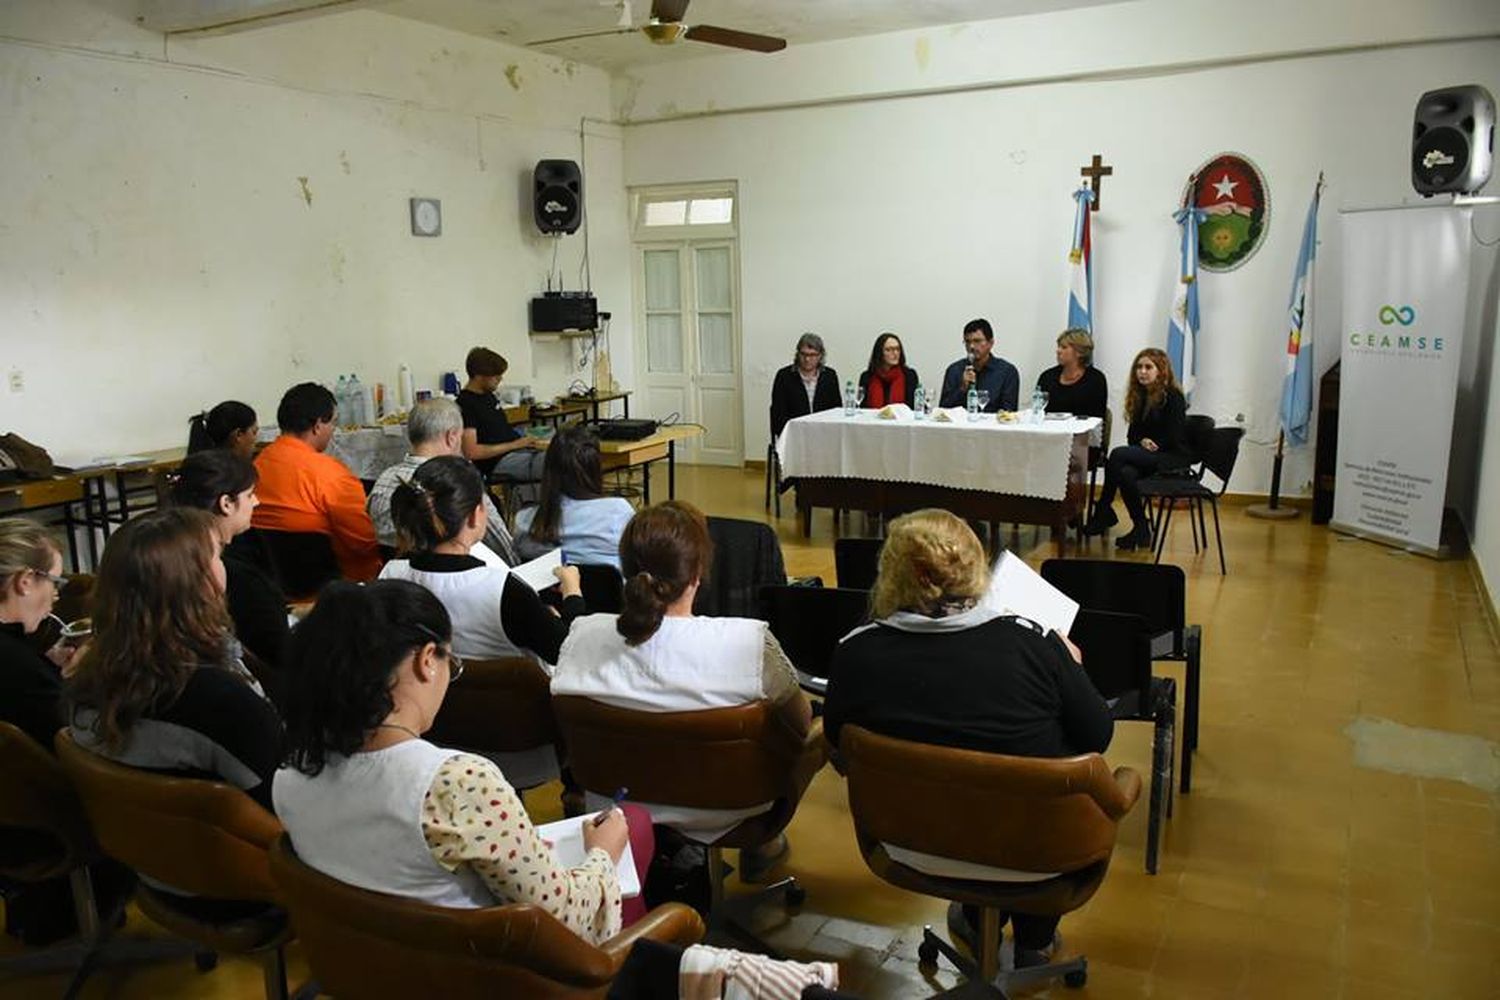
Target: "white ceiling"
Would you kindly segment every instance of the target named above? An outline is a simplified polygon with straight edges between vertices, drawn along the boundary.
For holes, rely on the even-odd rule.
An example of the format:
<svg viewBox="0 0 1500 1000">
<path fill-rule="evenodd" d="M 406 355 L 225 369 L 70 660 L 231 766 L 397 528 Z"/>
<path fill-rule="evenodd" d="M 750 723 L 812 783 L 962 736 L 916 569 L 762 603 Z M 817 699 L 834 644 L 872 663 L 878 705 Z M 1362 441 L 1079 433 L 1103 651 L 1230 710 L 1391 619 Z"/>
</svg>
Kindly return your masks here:
<svg viewBox="0 0 1500 1000">
<path fill-rule="evenodd" d="M 691 0 L 684 23 L 707 24 L 785 38 L 792 45 L 1122 2 L 1118 0 Z M 498 39 L 518 45 L 560 36 L 615 28 L 621 15 L 618 0 L 387 0 L 370 4 L 373 9 L 491 39 Z M 697 58 L 735 50 L 687 40 L 674 45 L 655 45 L 637 32 L 538 46 L 539 51 L 612 70 L 679 59 Z M 631 0 L 632 23 L 639 26 L 649 16 L 651 0 Z"/>
</svg>

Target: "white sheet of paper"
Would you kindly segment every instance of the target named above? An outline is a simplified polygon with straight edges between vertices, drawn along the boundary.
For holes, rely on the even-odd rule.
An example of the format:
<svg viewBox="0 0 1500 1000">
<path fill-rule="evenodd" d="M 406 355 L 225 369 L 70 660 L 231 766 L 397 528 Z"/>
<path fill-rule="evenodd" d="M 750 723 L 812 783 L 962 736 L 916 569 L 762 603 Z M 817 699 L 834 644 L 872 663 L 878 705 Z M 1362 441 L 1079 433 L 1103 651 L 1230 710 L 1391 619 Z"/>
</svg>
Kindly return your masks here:
<svg viewBox="0 0 1500 1000">
<path fill-rule="evenodd" d="M 1008 551 L 1003 553 L 994 568 L 989 589 L 980 603 L 984 606 L 1029 619 L 1064 636 L 1068 635 L 1080 605 L 1046 581 L 1021 558 Z"/>
<path fill-rule="evenodd" d="M 545 554 L 511 569 L 511 574 L 517 576 L 534 590 L 538 592 L 558 582 L 553 570 L 562 565 L 562 548 L 556 548 Z"/>
<path fill-rule="evenodd" d="M 536 828 L 539 835 L 552 844 L 552 850 L 557 861 L 562 867 L 573 868 L 583 864 L 587 855 L 583 841 L 583 823 L 592 821 L 598 812 L 541 825 Z M 622 898 L 634 898 L 642 892 L 635 865 L 631 846 L 627 840 L 625 848 L 616 866 Z"/>
</svg>

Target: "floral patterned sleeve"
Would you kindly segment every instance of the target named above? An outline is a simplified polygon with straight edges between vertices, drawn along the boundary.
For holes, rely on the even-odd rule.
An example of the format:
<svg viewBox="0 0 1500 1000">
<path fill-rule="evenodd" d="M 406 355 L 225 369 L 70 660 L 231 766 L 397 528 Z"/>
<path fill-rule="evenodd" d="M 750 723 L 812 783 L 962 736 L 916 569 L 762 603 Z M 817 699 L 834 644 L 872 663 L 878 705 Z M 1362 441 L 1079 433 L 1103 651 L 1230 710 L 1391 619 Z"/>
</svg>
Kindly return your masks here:
<svg viewBox="0 0 1500 1000">
<path fill-rule="evenodd" d="M 481 876 L 492 893 L 503 903 L 528 903 L 544 908 L 585 940 L 598 944 L 621 930 L 621 898 L 615 865 L 606 852 L 595 847 L 580 866 L 570 869 L 561 867 L 532 824 L 520 798 L 491 761 L 473 755 L 456 753 L 439 767 L 423 801 L 422 828 L 430 852 L 438 863 L 451 872 L 464 864 Z"/>
</svg>

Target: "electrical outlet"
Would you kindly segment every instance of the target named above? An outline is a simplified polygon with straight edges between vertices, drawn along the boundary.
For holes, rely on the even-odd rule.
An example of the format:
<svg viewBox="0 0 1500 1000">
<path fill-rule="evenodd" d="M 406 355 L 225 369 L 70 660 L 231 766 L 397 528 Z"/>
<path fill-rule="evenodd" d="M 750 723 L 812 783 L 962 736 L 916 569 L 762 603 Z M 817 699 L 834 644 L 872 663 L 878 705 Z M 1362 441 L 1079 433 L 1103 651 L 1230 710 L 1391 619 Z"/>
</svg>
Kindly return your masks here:
<svg viewBox="0 0 1500 1000">
<path fill-rule="evenodd" d="M 20 393 L 24 392 L 25 386 L 24 372 L 20 369 L 12 369 L 9 374 L 9 388 L 11 393 Z"/>
</svg>

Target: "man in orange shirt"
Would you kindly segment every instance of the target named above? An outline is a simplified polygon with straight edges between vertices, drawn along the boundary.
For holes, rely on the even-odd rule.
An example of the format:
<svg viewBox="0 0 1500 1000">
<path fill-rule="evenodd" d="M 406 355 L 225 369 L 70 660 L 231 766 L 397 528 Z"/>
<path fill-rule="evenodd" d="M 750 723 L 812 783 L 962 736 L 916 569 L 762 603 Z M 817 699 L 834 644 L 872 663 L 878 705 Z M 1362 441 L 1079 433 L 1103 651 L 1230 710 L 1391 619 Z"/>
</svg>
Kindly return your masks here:
<svg viewBox="0 0 1500 1000">
<path fill-rule="evenodd" d="M 334 434 L 335 397 L 327 388 L 311 382 L 298 384 L 285 393 L 276 412 L 280 436 L 261 451 L 255 462 L 259 477 L 256 488 L 260 503 L 252 517 L 253 527 L 278 531 L 328 534 L 343 577 L 359 581 L 374 579 L 382 565 L 374 528 L 365 508 L 365 496 L 361 483 L 341 461 L 324 453 Z"/>
</svg>

